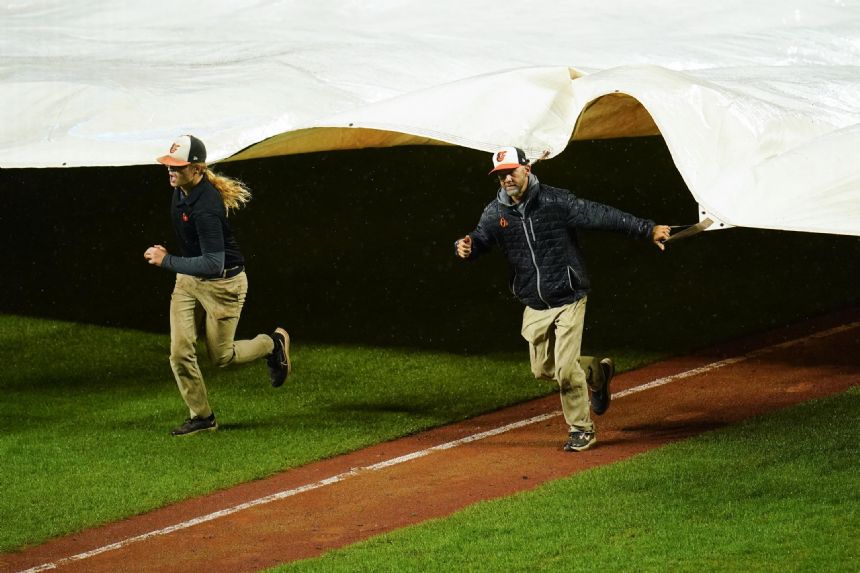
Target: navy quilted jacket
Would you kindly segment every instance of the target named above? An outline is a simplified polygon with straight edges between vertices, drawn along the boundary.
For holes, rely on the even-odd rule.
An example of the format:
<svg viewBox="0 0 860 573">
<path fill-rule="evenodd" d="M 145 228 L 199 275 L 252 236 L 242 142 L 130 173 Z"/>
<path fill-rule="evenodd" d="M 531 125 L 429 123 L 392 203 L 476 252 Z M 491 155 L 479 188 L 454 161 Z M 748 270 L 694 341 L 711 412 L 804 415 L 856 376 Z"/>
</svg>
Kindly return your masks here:
<svg viewBox="0 0 860 573">
<path fill-rule="evenodd" d="M 501 188 L 497 198 L 486 206 L 475 230 L 469 234 L 472 239 L 472 253 L 469 259 L 474 259 L 489 251 L 496 244 L 506 256 L 511 273 L 509 286 L 513 294 L 524 304 L 535 309 L 553 308 L 573 302 L 585 296 L 589 289 L 589 280 L 577 235 L 577 229 L 594 229 L 618 232 L 631 236 L 650 239 L 655 224 L 652 220 L 641 219 L 609 206 L 575 197 L 570 191 L 541 184 L 532 173 L 522 215 Z"/>
</svg>

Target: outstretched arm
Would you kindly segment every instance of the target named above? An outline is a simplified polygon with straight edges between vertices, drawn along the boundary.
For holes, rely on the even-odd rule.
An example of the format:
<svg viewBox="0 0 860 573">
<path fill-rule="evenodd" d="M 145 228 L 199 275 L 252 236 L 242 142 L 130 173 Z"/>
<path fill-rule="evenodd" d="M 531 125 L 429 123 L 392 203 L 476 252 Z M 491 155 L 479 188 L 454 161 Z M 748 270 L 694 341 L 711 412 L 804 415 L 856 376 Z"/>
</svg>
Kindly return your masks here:
<svg viewBox="0 0 860 573">
<path fill-rule="evenodd" d="M 651 239 L 660 250 L 665 250 L 664 242 L 669 238 L 671 231 L 669 226 L 656 224 L 650 220 L 637 217 L 613 207 L 604 204 L 577 198 L 570 193 L 569 204 L 568 227 L 575 228 L 598 229 L 623 233 L 628 235 Z"/>
</svg>

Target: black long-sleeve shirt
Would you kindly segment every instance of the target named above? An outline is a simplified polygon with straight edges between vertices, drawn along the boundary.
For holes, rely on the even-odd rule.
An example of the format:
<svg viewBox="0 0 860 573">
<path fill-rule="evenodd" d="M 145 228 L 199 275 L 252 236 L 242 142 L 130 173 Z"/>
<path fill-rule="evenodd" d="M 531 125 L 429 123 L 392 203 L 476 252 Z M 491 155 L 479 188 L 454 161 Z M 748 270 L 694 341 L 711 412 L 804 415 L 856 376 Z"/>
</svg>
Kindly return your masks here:
<svg viewBox="0 0 860 573">
<path fill-rule="evenodd" d="M 162 267 L 175 272 L 205 278 L 220 277 L 225 270 L 244 264 L 244 259 L 227 220 L 226 209 L 219 193 L 205 177 L 187 195 L 178 187 L 174 189 L 170 210 L 170 214 L 176 236 L 183 256 L 166 255 L 162 262 Z"/>
</svg>

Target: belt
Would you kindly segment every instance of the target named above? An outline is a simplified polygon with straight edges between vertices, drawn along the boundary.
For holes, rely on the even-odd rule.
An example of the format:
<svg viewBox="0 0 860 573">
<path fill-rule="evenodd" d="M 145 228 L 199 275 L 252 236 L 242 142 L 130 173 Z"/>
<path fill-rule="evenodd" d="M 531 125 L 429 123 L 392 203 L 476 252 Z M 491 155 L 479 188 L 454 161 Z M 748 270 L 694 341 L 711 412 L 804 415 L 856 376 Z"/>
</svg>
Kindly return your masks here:
<svg viewBox="0 0 860 573">
<path fill-rule="evenodd" d="M 245 270 L 243 265 L 240 265 L 224 270 L 220 278 L 229 279 L 227 278 L 232 278 L 241 273 Z"/>
<path fill-rule="evenodd" d="M 218 276 L 206 278 L 202 277 L 194 277 L 199 280 L 206 281 L 215 281 L 227 279 L 232 278 L 243 272 L 245 269 L 243 265 L 239 265 L 231 268 L 226 269 Z"/>
</svg>

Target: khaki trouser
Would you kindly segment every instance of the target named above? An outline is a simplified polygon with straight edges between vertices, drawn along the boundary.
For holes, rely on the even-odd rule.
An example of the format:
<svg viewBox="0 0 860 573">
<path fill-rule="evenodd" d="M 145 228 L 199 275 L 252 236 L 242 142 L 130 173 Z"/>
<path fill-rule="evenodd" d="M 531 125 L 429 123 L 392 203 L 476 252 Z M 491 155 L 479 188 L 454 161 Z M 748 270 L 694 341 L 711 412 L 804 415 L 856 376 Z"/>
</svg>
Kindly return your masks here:
<svg viewBox="0 0 860 573">
<path fill-rule="evenodd" d="M 570 304 L 546 310 L 538 310 L 528 307 L 524 310 L 521 334 L 529 343 L 532 374 L 537 378 L 557 380 L 559 386 L 562 409 L 565 419 L 571 430 L 582 430 L 593 431 L 594 427 L 590 415 L 590 404 L 588 392 L 588 383 L 602 382 L 603 373 L 596 358 L 588 356 L 580 356 L 586 303 L 586 297 Z"/>
<path fill-rule="evenodd" d="M 208 401 L 207 392 L 197 360 L 196 345 L 202 329 L 205 334 L 206 345 L 211 362 L 220 367 L 253 361 L 271 354 L 274 349 L 274 343 L 269 335 L 261 334 L 250 340 L 233 341 L 248 287 L 247 275 L 243 272 L 229 279 L 207 280 L 177 273 L 170 309 L 171 339 L 170 363 L 180 392 L 187 405 L 192 416 L 208 417 L 212 412 Z"/>
</svg>

